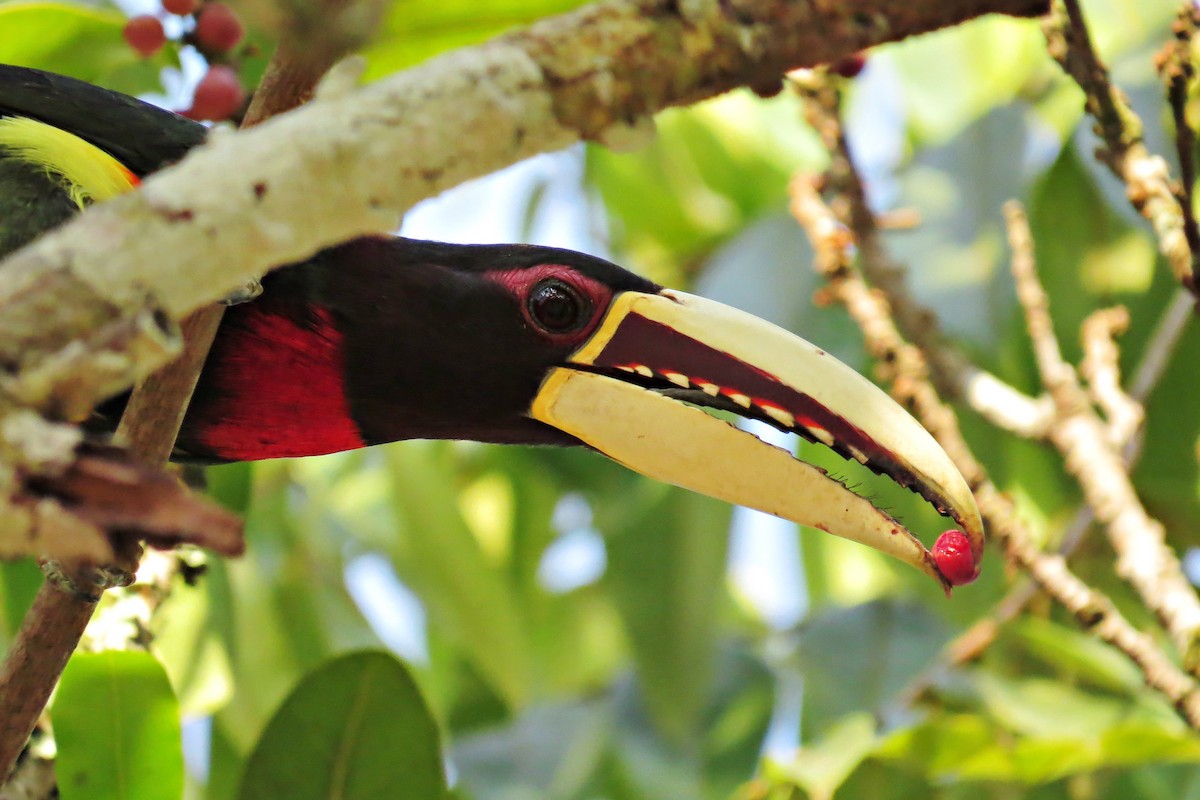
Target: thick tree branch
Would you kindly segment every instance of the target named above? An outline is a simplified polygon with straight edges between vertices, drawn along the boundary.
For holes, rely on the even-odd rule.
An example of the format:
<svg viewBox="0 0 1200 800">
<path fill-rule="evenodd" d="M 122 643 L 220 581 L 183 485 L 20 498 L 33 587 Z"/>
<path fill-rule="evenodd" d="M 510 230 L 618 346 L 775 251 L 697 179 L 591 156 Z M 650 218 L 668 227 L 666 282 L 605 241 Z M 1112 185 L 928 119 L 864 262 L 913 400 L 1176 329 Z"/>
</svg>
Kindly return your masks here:
<svg viewBox="0 0 1200 800">
<path fill-rule="evenodd" d="M 139 192 L 102 205 L 7 260 L 0 292 L 0 359 L 18 388 L 24 372 L 73 343 L 90 353 L 94 329 L 128 319 L 129 309 L 153 307 L 175 320 L 274 266 L 309 256 L 319 248 L 358 235 L 389 231 L 410 205 L 458 183 L 542 151 L 560 148 L 580 138 L 603 139 L 663 107 L 697 101 L 740 85 L 762 86 L 792 67 L 831 60 L 865 47 L 953 24 L 990 12 L 1030 15 L 1045 11 L 1046 0 L 908 0 L 829 2 L 822 0 L 731 1 L 607 0 L 482 45 L 434 59 L 417 68 L 340 96 L 319 96 L 317 102 L 241 134 L 219 136 L 177 166 L 147 180 Z M 99 309 L 100 318 L 81 323 L 75 313 L 18 326 L 34 306 Z M 129 383 L 163 361 L 163 356 L 138 357 L 124 378 Z"/>
</svg>

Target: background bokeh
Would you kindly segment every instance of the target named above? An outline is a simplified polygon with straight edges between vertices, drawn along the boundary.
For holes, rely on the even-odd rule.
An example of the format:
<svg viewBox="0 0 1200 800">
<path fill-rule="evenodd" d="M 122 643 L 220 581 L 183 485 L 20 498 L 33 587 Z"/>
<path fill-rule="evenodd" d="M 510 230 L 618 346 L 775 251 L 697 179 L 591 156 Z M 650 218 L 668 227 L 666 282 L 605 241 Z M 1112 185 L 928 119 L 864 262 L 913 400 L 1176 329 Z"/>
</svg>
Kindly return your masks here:
<svg viewBox="0 0 1200 800">
<path fill-rule="evenodd" d="M 204 559 L 208 570 L 191 586 L 179 581 L 155 618 L 152 652 L 165 667 L 180 707 L 190 798 L 234 798 L 245 763 L 273 712 L 301 678 L 340 652 L 383 647 L 405 659 L 442 732 L 445 762 L 457 797 L 484 800 L 770 797 L 1177 798 L 1200 797 L 1200 742 L 1122 656 L 1089 637 L 1059 610 L 1036 601 L 975 664 L 931 676 L 917 697 L 905 691 L 953 636 L 991 608 L 1014 578 L 993 550 L 980 580 L 947 600 L 928 579 L 864 548 L 643 479 L 590 452 L 411 441 L 320 458 L 224 466 L 207 471 L 211 495 L 247 516 L 248 553 L 238 560 Z M 1036 374 L 1011 282 L 1000 205 L 1011 197 L 1027 203 L 1057 328 L 1069 358 L 1079 358 L 1078 323 L 1094 308 L 1121 302 L 1133 315 L 1121 363 L 1130 372 L 1176 287 L 1119 185 L 1097 165 L 1080 91 L 1047 55 L 1037 21 L 988 18 L 869 52 L 863 73 L 847 85 L 847 131 L 877 210 L 914 209 L 920 226 L 887 233 L 887 244 L 948 333 L 973 359 L 1024 390 L 1036 390 Z M 404 235 L 467 242 L 527 240 L 601 254 L 663 283 L 713 297 L 790 328 L 870 375 L 859 333 L 839 307 L 815 308 L 811 247 L 786 208 L 789 177 L 823 169 L 827 159 L 790 91 L 766 100 L 744 91 L 658 116 L 656 137 L 634 153 L 613 153 L 593 144 L 539 157 L 420 205 L 404 220 Z M 203 70 L 195 54 L 170 50 L 140 62 L 120 40 L 124 18 L 143 9 L 0 1 L 0 62 L 40 66 L 176 105 Z M 1197 468 L 1200 333 L 1193 324 L 1149 405 L 1145 452 L 1136 485 L 1182 555 L 1200 544 Z M 395 0 L 366 56 L 371 78 L 578 4 L 561 0 Z M 1145 122 L 1150 149 L 1170 153 L 1167 112 L 1151 58 L 1166 39 L 1175 4 L 1166 0 L 1088 0 L 1084 6 L 1099 48 Z M 1081 500 L 1054 453 L 1008 436 L 963 411 L 961 420 L 974 447 L 1038 534 L 1052 545 Z M 931 543 L 943 523 L 911 495 L 805 443 L 777 440 L 859 484 Z M 1084 578 L 1110 594 L 1137 625 L 1152 621 L 1112 569 L 1113 554 L 1097 535 L 1071 562 Z M 0 646 L 9 641 L 41 577 L 35 565 L 0 563 Z M 252 36 L 268 54 L 271 35 L 252 28 Z M 251 83 L 265 56 L 242 65 Z"/>
</svg>

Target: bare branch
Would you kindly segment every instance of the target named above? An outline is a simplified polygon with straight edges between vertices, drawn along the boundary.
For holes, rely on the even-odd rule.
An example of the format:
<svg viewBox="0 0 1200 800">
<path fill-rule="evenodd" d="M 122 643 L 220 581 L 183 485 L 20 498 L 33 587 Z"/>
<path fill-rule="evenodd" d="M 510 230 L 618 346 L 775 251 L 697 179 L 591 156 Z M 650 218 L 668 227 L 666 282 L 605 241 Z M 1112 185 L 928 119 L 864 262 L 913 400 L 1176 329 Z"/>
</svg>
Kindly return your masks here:
<svg viewBox="0 0 1200 800">
<path fill-rule="evenodd" d="M 1163 526 L 1149 515 L 1141 503 L 1119 451 L 1111 442 L 1108 428 L 1095 412 L 1071 368 L 1061 361 L 1050 325 L 1048 300 L 1036 274 L 1027 220 L 1016 203 L 1005 206 L 1013 252 L 1013 271 L 1018 287 L 1018 297 L 1025 309 L 1042 378 L 1056 404 L 1057 418 L 1049 436 L 1064 458 L 1066 468 L 1079 483 L 1088 502 L 1103 525 L 1116 552 L 1118 574 L 1131 583 L 1146 604 L 1158 616 L 1176 644 L 1189 671 L 1200 672 L 1200 599 L 1184 574 L 1178 559 L 1166 544 Z"/>
<path fill-rule="evenodd" d="M 1191 49 L 1200 19 L 1200 11 L 1191 0 L 1186 0 L 1181 6 L 1172 28 L 1173 38 L 1166 44 L 1156 60 L 1159 73 L 1166 86 L 1168 103 L 1171 109 L 1175 128 L 1175 144 L 1180 166 L 1181 177 L 1176 192 L 1183 218 L 1185 236 L 1193 254 L 1200 254 L 1200 229 L 1195 216 L 1193 192 L 1196 179 L 1195 151 L 1196 145 L 1195 133 L 1187 119 L 1186 110 L 1188 87 L 1195 74 L 1195 68 L 1192 60 Z M 1200 286 L 1200 259 L 1193 255 L 1193 282 Z"/>
<path fill-rule="evenodd" d="M 841 133 L 837 93 L 822 81 L 804 88 L 807 115 L 831 143 L 830 190 L 842 199 L 851 227 L 841 224 L 822 199 L 810 179 L 798 178 L 792 181 L 793 213 L 808 232 L 817 256 L 813 265 L 830 281 L 828 293 L 844 304 L 865 335 L 869 352 L 888 366 L 894 393 L 910 404 L 920 420 L 941 444 L 971 486 L 989 534 L 1001 544 L 1008 558 L 1024 569 L 1038 586 L 1072 613 L 1083 627 L 1126 654 L 1142 670 L 1147 683 L 1169 699 L 1193 728 L 1200 728 L 1200 686 L 1160 651 L 1152 638 L 1137 631 L 1104 594 L 1087 586 L 1068 569 L 1062 556 L 1041 553 L 1032 543 L 1037 540 L 1017 516 L 1011 502 L 992 483 L 960 432 L 954 412 L 942 402 L 927 374 L 924 356 L 929 350 L 908 344 L 902 334 L 901 307 L 907 319 L 922 319 L 925 332 L 931 313 L 913 304 L 906 292 L 894 297 L 888 290 L 870 289 L 853 267 L 851 247 L 856 245 L 861 263 L 869 257 L 856 226 L 870 217 L 861 186 Z M 988 640 L 987 621 L 982 628 L 971 632 L 973 638 L 951 653 L 951 657 L 963 657 Z M 998 612 L 1014 615 L 1024 598 L 1015 598 Z"/>
<path fill-rule="evenodd" d="M 1119 450 L 1132 440 L 1144 421 L 1144 410 L 1141 404 L 1131 398 L 1121 387 L 1119 357 L 1119 352 L 1115 339 L 1129 327 L 1129 313 L 1123 306 L 1095 311 L 1086 318 L 1082 326 L 1082 338 L 1084 353 L 1081 369 L 1092 402 L 1103 411 L 1107 422 L 1110 442 Z"/>
<path fill-rule="evenodd" d="M 893 391 L 911 404 L 919 418 L 949 454 L 972 487 L 987 530 L 1001 545 L 1009 558 L 1024 569 L 1040 587 L 1075 616 L 1080 625 L 1126 654 L 1143 671 L 1147 684 L 1168 698 L 1193 728 L 1200 728 L 1200 687 L 1160 652 L 1152 638 L 1137 631 L 1104 594 L 1092 589 L 1070 572 L 1061 556 L 1042 553 L 1031 544 L 1035 537 L 1019 520 L 1010 501 L 996 489 L 962 437 L 953 411 L 943 404 L 925 375 L 923 353 L 902 339 L 884 296 L 868 287 L 853 268 L 849 248 L 854 238 L 839 224 L 810 181 L 800 176 L 792 182 L 793 213 L 809 234 L 816 253 L 815 268 L 829 280 L 829 294 L 844 303 L 866 337 L 869 352 L 893 366 Z M 964 654 L 972 650 L 962 641 Z"/>
<path fill-rule="evenodd" d="M 1166 162 L 1161 156 L 1150 153 L 1144 144 L 1142 122 L 1132 110 L 1122 92 L 1113 85 L 1106 69 L 1096 53 L 1077 0 L 1056 0 L 1053 13 L 1047 18 L 1044 27 L 1050 53 L 1085 92 L 1088 111 L 1096 121 L 1096 131 L 1103 143 L 1096 154 L 1126 186 L 1129 201 L 1152 225 L 1162 254 L 1183 286 L 1199 297 L 1195 276 L 1200 273 L 1200 253 L 1190 247 L 1184 212 L 1172 187 Z"/>
</svg>

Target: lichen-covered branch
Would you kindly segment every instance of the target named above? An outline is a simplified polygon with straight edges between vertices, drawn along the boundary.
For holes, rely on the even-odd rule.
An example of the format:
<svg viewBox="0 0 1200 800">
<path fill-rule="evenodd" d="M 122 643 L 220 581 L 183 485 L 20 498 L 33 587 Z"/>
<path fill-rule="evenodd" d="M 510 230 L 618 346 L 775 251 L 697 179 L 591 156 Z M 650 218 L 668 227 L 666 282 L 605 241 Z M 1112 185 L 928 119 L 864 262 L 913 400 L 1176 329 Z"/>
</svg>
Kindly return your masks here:
<svg viewBox="0 0 1200 800">
<path fill-rule="evenodd" d="M 742 84 L 762 88 L 792 67 L 830 60 L 871 45 L 954 24 L 988 12 L 1033 15 L 1045 11 L 1046 0 L 850 1 L 787 0 L 723 2 L 708 0 L 607 0 L 475 47 L 448 54 L 406 72 L 352 91 L 318 91 L 316 102 L 247 131 L 216 137 L 180 164 L 146 181 L 140 191 L 98 207 L 5 261 L 0 286 L 0 358 L 19 387 L 26 373 L 72 344 L 91 354 L 95 329 L 124 323 L 132 309 L 151 308 L 175 320 L 274 266 L 301 258 L 340 240 L 393 229 L 401 213 L 420 199 L 538 152 L 559 148 L 581 138 L 604 140 L 664 107 L 696 101 Z M 166 359 L 161 355 L 136 358 L 121 380 L 129 383 Z M 96 319 L 81 319 L 74 309 L 95 308 Z M 84 404 L 98 393 L 81 390 L 73 399 Z M 44 308 L 62 308 L 64 313 L 46 318 Z"/>
<path fill-rule="evenodd" d="M 1144 421 L 1143 405 L 1125 392 L 1121 385 L 1119 352 L 1115 339 L 1129 327 L 1129 313 L 1123 306 L 1096 310 L 1085 319 L 1081 332 L 1084 354 L 1080 368 L 1092 403 L 1104 412 L 1109 440 L 1118 451 L 1132 440 Z"/>
</svg>

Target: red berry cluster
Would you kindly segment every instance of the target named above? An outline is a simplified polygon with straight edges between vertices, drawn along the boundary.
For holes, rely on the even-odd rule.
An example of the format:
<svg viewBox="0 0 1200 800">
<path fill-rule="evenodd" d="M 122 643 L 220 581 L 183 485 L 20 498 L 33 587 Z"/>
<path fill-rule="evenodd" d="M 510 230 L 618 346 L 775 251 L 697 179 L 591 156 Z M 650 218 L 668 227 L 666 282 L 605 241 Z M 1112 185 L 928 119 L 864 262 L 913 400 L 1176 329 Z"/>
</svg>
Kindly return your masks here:
<svg viewBox="0 0 1200 800">
<path fill-rule="evenodd" d="M 866 66 L 867 60 L 866 53 L 860 52 L 847 56 L 833 62 L 829 66 L 829 70 L 835 74 L 848 79 L 852 79 L 858 76 Z"/>
<path fill-rule="evenodd" d="M 194 45 L 209 62 L 209 70 L 196 86 L 190 108 L 180 113 L 193 119 L 218 121 L 228 119 L 240 109 L 245 99 L 245 93 L 235 69 L 224 63 L 244 38 L 244 27 L 235 11 L 219 0 L 161 0 L 164 12 L 178 16 L 193 18 L 190 28 L 183 36 L 183 42 Z M 122 32 L 128 45 L 143 57 L 150 57 L 159 51 L 166 43 L 166 36 L 160 16 L 145 14 L 130 19 Z"/>
</svg>

